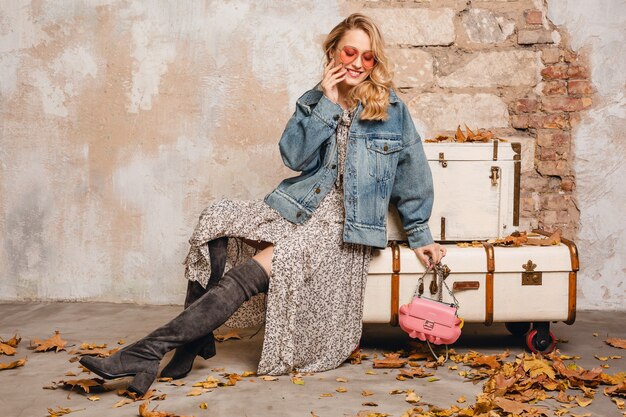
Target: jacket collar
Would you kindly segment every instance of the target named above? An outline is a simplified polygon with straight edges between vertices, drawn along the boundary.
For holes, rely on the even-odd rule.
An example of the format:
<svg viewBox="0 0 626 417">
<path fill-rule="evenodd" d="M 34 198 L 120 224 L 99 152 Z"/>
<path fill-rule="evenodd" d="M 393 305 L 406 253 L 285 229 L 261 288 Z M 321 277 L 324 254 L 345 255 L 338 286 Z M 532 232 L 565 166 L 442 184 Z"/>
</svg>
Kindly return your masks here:
<svg viewBox="0 0 626 417">
<path fill-rule="evenodd" d="M 303 95 L 301 99 L 303 104 L 310 105 L 317 104 L 321 98 L 323 94 L 321 88 L 321 80 L 314 88 Z M 390 87 L 389 94 L 390 92 L 389 101 L 391 103 L 395 103 L 399 101 L 399 99 L 396 94 L 394 89 Z"/>
</svg>

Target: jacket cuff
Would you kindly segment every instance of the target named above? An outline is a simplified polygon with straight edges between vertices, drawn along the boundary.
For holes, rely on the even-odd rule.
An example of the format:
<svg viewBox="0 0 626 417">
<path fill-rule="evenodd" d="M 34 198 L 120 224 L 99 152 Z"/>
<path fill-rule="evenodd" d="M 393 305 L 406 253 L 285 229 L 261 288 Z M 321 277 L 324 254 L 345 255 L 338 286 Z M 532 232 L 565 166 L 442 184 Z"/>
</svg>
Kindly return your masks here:
<svg viewBox="0 0 626 417">
<path fill-rule="evenodd" d="M 408 238 L 409 248 L 413 249 L 428 245 L 434 243 L 429 226 L 426 223 L 425 225 L 417 226 L 410 230 L 406 232 Z"/>
<path fill-rule="evenodd" d="M 322 121 L 334 130 L 337 127 L 338 121 L 343 110 L 338 104 L 334 103 L 328 99 L 324 94 L 322 96 L 317 104 L 313 109 L 312 113 Z"/>
</svg>

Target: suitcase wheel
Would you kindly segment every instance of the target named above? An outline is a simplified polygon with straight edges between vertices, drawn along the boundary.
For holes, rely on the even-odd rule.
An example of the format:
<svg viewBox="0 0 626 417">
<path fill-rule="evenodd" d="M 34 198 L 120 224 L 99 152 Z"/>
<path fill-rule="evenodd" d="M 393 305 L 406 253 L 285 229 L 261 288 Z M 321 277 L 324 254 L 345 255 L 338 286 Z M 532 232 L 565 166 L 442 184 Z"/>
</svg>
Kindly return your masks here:
<svg viewBox="0 0 626 417">
<path fill-rule="evenodd" d="M 533 329 L 527 334 L 526 339 L 526 343 L 531 352 L 544 354 L 552 352 L 555 348 L 556 344 L 556 339 L 554 335 L 551 331 L 545 332 L 540 332 L 539 333 L 537 329 Z"/>
<path fill-rule="evenodd" d="M 506 322 L 505 325 L 506 329 L 514 336 L 521 336 L 526 335 L 531 328 L 531 323 L 529 322 Z"/>
</svg>

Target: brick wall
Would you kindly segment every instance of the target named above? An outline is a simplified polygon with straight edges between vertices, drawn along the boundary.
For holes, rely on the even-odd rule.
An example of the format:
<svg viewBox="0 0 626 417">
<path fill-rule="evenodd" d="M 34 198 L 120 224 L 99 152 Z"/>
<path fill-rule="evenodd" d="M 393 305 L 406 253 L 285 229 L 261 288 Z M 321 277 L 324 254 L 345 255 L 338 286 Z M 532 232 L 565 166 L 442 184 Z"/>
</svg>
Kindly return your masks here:
<svg viewBox="0 0 626 417">
<path fill-rule="evenodd" d="M 578 55 L 568 47 L 568 34 L 553 25 L 546 17 L 546 5 L 541 1 L 510 1 L 502 0 L 480 1 L 380 1 L 355 4 L 351 11 L 359 10 L 373 17 L 381 27 L 395 64 L 396 81 L 420 131 L 427 139 L 442 134 L 452 134 L 458 125 L 491 130 L 500 138 L 522 143 L 521 217 L 519 226 L 523 230 L 538 227 L 550 230 L 561 228 L 565 237 L 576 237 L 579 212 L 573 197 L 576 182 L 572 166 L 571 132 L 579 122 L 581 112 L 591 106 L 593 91 L 585 58 Z"/>
</svg>

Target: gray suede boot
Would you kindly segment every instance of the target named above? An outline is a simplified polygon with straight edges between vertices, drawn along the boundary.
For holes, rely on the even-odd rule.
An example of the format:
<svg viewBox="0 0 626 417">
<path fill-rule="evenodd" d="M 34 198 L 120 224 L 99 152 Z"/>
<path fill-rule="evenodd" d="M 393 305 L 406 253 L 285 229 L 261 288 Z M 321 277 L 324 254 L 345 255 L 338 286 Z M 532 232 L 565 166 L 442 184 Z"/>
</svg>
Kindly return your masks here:
<svg viewBox="0 0 626 417">
<path fill-rule="evenodd" d="M 175 353 L 171 360 L 161 372 L 159 377 L 169 377 L 173 379 L 179 379 L 185 377 L 191 370 L 196 356 L 199 355 L 205 360 L 213 357 L 216 353 L 215 341 L 213 331 L 198 339 L 176 349 Z M 188 281 L 186 297 L 184 307 L 185 309 L 202 296 L 213 286 L 217 285 L 223 274 L 226 264 L 228 237 L 223 237 L 207 242 L 211 266 L 211 273 L 206 290 L 200 283 L 193 281 Z"/>
<path fill-rule="evenodd" d="M 98 375 L 106 379 L 134 376 L 128 388 L 142 397 L 156 379 L 160 361 L 167 352 L 205 336 L 221 325 L 246 301 L 256 294 L 269 291 L 269 276 L 261 265 L 252 258 L 245 262 L 229 270 L 222 278 L 218 284 L 212 287 L 200 298 L 167 324 L 157 329 L 142 339 L 105 358 L 97 358 L 85 356 L 80 359 L 81 364 Z"/>
</svg>

